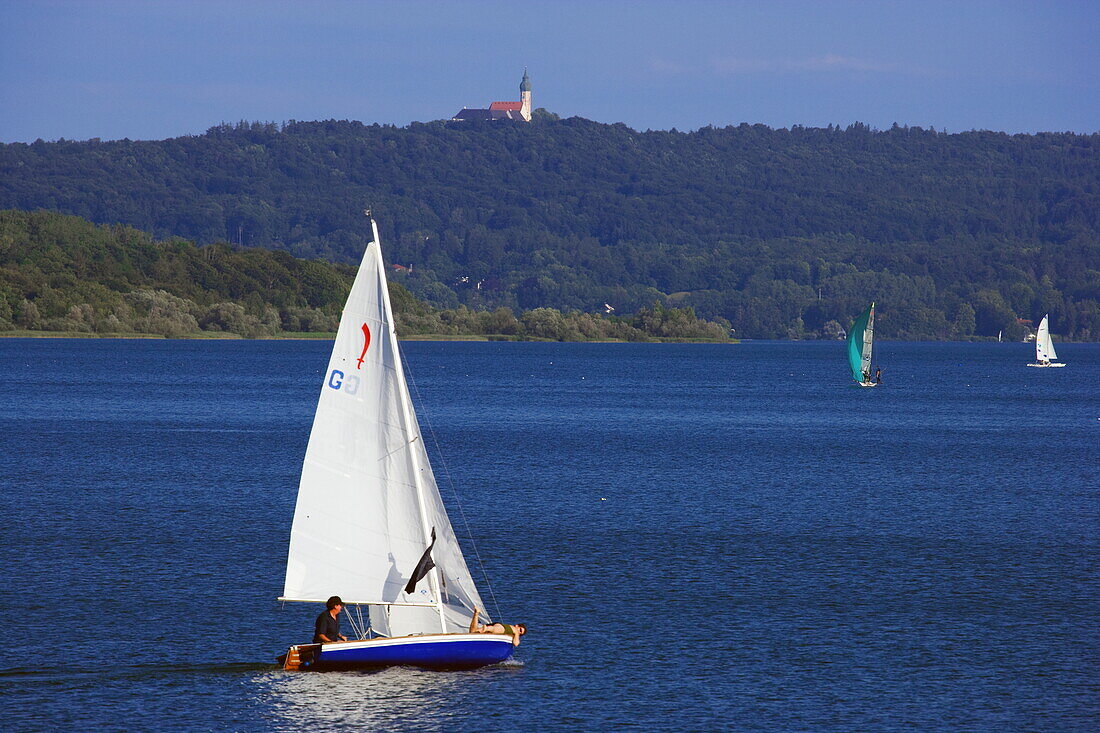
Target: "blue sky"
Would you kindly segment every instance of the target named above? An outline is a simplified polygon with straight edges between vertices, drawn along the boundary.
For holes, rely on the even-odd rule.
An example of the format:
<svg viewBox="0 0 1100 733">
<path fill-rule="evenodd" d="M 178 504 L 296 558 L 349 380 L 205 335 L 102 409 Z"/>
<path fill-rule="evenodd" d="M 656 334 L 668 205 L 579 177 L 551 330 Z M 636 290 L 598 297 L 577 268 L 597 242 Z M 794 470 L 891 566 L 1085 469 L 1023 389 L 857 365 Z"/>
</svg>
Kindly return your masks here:
<svg viewBox="0 0 1100 733">
<path fill-rule="evenodd" d="M 201 132 L 221 121 L 347 119 L 397 124 L 447 118 L 463 106 L 484 106 L 494 100 L 516 99 L 524 65 L 530 67 L 535 103 L 563 116 L 577 115 L 604 122 L 623 122 L 637 129 L 690 129 L 748 122 L 775 126 L 865 123 L 882 128 L 897 123 L 952 130 L 990 129 L 1010 131 L 1100 131 L 1100 2 L 835 1 L 775 0 L 771 2 L 623 2 L 610 0 L 523 2 L 281 2 L 185 0 L 162 2 L 0 0 L 0 141 L 105 138 L 154 139 Z"/>
</svg>

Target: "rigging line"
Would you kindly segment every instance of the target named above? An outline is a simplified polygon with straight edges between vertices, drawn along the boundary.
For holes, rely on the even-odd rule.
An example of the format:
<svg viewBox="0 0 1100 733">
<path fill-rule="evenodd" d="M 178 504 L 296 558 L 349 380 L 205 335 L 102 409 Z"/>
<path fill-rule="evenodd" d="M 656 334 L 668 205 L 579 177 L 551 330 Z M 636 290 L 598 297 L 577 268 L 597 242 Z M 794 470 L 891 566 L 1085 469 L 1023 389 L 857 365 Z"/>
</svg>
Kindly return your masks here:
<svg viewBox="0 0 1100 733">
<path fill-rule="evenodd" d="M 355 635 L 361 639 L 366 638 L 366 627 L 363 623 L 363 606 L 356 602 L 355 607 L 355 615 L 353 616 L 349 610 L 348 615 L 348 619 L 351 623 L 351 627 L 355 629 Z M 355 624 L 355 616 L 359 616 L 359 623 Z"/>
<path fill-rule="evenodd" d="M 467 533 L 468 539 L 473 550 L 494 607 L 495 618 L 502 620 L 503 616 L 500 611 L 500 606 L 485 568 L 458 493 L 453 481 L 448 465 L 432 423 L 431 418 L 409 365 L 403 359 L 403 365 L 421 408 L 420 412 L 424 417 L 443 468 L 447 483 L 450 489 Z"/>
<path fill-rule="evenodd" d="M 444 454 L 437 436 L 428 411 L 410 367 L 405 363 L 405 370 L 421 405 L 421 414 L 423 414 L 445 474 L 447 482 L 457 506 L 480 569 L 493 604 L 496 618 L 502 618 L 499 602 L 496 597 L 472 532 L 458 492 L 456 488 Z"/>
<path fill-rule="evenodd" d="M 355 608 L 358 619 L 359 625 L 362 630 L 360 634 L 360 639 L 365 639 L 369 638 L 370 631 L 369 622 L 369 609 L 368 612 L 368 622 L 364 623 L 362 616 L 362 607 L 360 604 L 356 604 Z"/>
<path fill-rule="evenodd" d="M 413 438 L 402 445 L 390 451 L 377 460 L 380 462 L 383 460 L 415 443 L 419 436 L 414 436 Z"/>
<path fill-rule="evenodd" d="M 346 610 L 348 614 L 346 614 L 355 635 L 357 637 L 361 639 L 362 636 L 357 625 L 355 616 L 352 612 L 352 608 L 348 607 Z M 338 639 L 334 640 L 338 642 Z"/>
<path fill-rule="evenodd" d="M 354 613 L 354 607 L 350 606 L 346 606 L 344 610 L 352 628 L 354 637 L 358 639 L 361 637 Z"/>
</svg>

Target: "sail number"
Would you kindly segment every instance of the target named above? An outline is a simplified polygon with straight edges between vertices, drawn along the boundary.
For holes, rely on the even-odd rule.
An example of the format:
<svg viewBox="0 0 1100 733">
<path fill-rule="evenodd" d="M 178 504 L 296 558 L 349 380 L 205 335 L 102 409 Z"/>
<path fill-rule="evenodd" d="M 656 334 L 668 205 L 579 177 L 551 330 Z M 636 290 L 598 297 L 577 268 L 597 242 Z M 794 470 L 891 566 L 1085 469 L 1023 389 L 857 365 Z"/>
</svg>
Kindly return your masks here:
<svg viewBox="0 0 1100 733">
<path fill-rule="evenodd" d="M 350 395 L 355 395 L 359 389 L 360 383 L 359 377 L 354 375 L 347 376 L 340 370 L 334 369 L 330 374 L 327 382 L 327 386 L 337 391 L 341 390 Z"/>
</svg>

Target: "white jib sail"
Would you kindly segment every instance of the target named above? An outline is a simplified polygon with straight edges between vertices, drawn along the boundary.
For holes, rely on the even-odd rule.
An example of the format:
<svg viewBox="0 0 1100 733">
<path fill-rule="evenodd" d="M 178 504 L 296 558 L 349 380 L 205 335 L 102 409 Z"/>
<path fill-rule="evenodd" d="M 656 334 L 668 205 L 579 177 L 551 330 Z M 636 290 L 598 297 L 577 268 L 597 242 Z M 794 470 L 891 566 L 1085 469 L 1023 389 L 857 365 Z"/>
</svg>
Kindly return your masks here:
<svg viewBox="0 0 1100 733">
<path fill-rule="evenodd" d="M 283 599 L 321 602 L 337 594 L 347 603 L 386 604 L 370 606 L 372 628 L 388 636 L 466 631 L 474 607 L 485 609 L 461 552 L 438 490 L 408 392 L 395 333 L 377 227 L 372 220 L 373 241 L 369 244 L 346 303 L 323 382 L 305 458 L 292 528 Z M 433 526 L 437 537 L 432 555 L 436 566 L 409 595 L 403 590 L 428 544 Z"/>
<path fill-rule="evenodd" d="M 869 315 L 868 321 L 863 336 L 863 343 L 861 355 L 862 374 L 871 375 L 874 322 L 874 304 L 872 304 Z"/>
<path fill-rule="evenodd" d="M 1045 315 L 1039 325 L 1036 337 L 1036 358 L 1040 363 L 1057 359 L 1057 357 L 1049 331 L 1048 316 Z"/>
</svg>

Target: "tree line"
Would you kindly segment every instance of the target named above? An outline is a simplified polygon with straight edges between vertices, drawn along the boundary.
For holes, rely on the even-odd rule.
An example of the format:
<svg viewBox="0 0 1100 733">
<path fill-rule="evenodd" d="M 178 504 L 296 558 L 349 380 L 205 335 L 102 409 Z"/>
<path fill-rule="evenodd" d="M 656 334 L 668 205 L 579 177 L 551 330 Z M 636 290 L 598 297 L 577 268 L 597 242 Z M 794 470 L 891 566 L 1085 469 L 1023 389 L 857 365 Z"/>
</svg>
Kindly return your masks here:
<svg viewBox="0 0 1100 733">
<path fill-rule="evenodd" d="M 155 334 L 171 337 L 217 333 L 260 339 L 291 333 L 334 333 L 356 269 L 352 266 L 294 257 L 285 251 L 234 247 L 225 243 L 200 246 L 180 238 L 157 241 L 147 233 L 121 225 L 96 225 L 77 217 L 48 212 L 0 211 L 0 331 L 24 330 L 80 333 Z M 572 341 L 681 339 L 729 340 L 729 323 L 700 320 L 690 308 L 666 308 L 659 302 L 626 317 L 538 308 L 516 314 L 508 307 L 476 312 L 464 306 L 442 310 L 417 299 L 400 283 L 389 282 L 398 335 L 482 335 L 500 338 Z"/>
<path fill-rule="evenodd" d="M 879 330 L 884 337 L 946 339 L 1020 335 L 1047 312 L 1063 338 L 1096 339 L 1100 330 L 1100 136 L 1059 133 L 1016 135 L 984 131 L 956 133 L 902 126 L 880 131 L 861 125 L 779 129 L 749 124 L 689 132 L 645 131 L 540 112 L 531 124 L 429 122 L 397 127 L 342 121 L 220 124 L 203 134 L 158 141 L 41 141 L 0 145 L 0 206 L 61 211 L 102 223 L 125 223 L 165 239 L 178 234 L 203 245 L 229 241 L 342 263 L 353 263 L 369 239 L 360 204 L 374 207 L 393 261 L 412 267 L 400 280 L 412 293 L 441 309 L 599 311 L 605 303 L 631 313 L 656 303 L 730 321 L 736 334 L 748 337 L 831 337 L 832 323 L 843 324 L 873 299 L 881 304 Z"/>
</svg>

